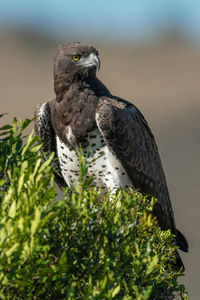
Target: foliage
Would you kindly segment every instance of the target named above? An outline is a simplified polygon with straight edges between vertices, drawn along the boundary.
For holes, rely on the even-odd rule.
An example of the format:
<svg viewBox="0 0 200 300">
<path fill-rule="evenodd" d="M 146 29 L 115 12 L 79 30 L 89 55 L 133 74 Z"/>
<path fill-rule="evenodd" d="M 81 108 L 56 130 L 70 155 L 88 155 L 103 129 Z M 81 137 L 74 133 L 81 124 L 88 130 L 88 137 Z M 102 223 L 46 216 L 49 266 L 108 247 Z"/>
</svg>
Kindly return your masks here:
<svg viewBox="0 0 200 300">
<path fill-rule="evenodd" d="M 31 134 L 23 146 L 23 132 L 30 122 L 26 120 L 18 125 L 15 119 L 12 127 L 8 125 L 1 128 L 0 157 L 0 282 L 0 299 L 7 299 L 110 299 L 135 299 L 139 300 L 152 299 L 173 299 L 174 294 L 179 294 L 182 299 L 187 299 L 184 286 L 178 284 L 177 280 L 181 273 L 173 271 L 171 266 L 174 260 L 174 255 L 176 248 L 172 243 L 173 237 L 169 231 L 161 231 L 151 213 L 155 199 L 150 199 L 130 190 L 124 191 L 120 190 L 114 195 L 108 195 L 102 196 L 100 189 L 90 188 L 90 180 L 86 179 L 87 165 L 80 152 L 80 169 L 81 185 L 75 184 L 74 189 L 67 188 L 61 201 L 55 202 L 55 190 L 53 184 L 53 175 L 50 166 L 53 156 L 44 162 L 39 152 L 38 137 Z"/>
</svg>

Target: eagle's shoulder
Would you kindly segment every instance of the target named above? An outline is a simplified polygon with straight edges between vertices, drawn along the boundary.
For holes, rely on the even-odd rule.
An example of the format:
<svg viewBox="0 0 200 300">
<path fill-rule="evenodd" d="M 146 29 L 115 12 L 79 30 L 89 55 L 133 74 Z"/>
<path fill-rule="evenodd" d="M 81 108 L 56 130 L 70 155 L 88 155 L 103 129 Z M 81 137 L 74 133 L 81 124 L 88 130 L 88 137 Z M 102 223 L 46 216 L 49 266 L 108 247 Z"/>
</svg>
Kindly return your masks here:
<svg viewBox="0 0 200 300">
<path fill-rule="evenodd" d="M 119 97 L 110 95 L 106 96 L 100 98 L 99 104 L 96 113 L 96 117 L 102 122 L 110 123 L 110 126 L 114 126 L 119 120 L 123 128 L 125 125 L 126 130 L 130 131 L 138 129 L 140 130 L 139 135 L 142 133 L 149 141 L 152 140 L 153 145 L 157 150 L 157 148 L 153 134 L 145 118 L 139 109 L 132 103 Z"/>
<path fill-rule="evenodd" d="M 128 101 L 116 96 L 111 95 L 113 94 L 108 93 L 99 98 L 99 108 L 103 106 L 106 106 L 111 109 L 112 108 L 117 107 L 121 109 L 132 107 L 134 107 L 134 105 Z"/>
</svg>

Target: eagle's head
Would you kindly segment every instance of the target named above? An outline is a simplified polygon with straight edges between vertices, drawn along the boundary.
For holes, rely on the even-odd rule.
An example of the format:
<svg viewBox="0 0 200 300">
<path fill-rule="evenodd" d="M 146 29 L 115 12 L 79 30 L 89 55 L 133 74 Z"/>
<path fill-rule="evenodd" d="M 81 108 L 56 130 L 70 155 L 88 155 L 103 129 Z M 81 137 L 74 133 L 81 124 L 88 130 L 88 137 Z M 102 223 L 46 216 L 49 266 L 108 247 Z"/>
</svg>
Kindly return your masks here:
<svg viewBox="0 0 200 300">
<path fill-rule="evenodd" d="M 54 75 L 68 74 L 71 77 L 80 79 L 81 78 L 95 76 L 97 71 L 100 69 L 100 61 L 98 55 L 98 51 L 94 47 L 86 45 L 81 44 L 78 42 L 73 42 L 68 44 L 59 46 L 56 55 L 54 62 Z"/>
</svg>

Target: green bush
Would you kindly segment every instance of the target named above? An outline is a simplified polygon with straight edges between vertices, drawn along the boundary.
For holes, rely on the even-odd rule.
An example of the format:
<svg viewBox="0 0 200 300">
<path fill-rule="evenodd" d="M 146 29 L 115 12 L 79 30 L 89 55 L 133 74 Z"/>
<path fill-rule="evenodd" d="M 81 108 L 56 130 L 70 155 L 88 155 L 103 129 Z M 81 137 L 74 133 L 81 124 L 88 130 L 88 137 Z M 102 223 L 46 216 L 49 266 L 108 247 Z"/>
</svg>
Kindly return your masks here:
<svg viewBox="0 0 200 300">
<path fill-rule="evenodd" d="M 63 198 L 55 203 L 55 190 L 53 184 L 53 176 L 51 167 L 52 155 L 44 163 L 39 150 L 38 137 L 31 134 L 24 145 L 23 140 L 23 131 L 29 125 L 30 121 L 26 120 L 18 125 L 15 119 L 12 127 L 8 125 L 1 128 L 0 157 L 0 299 L 7 299 L 111 299 L 136 299 L 140 300 L 151 299 L 173 299 L 175 295 L 180 295 L 181 299 L 188 299 L 183 285 L 179 285 L 177 281 L 182 274 L 173 270 L 171 266 L 175 259 L 174 255 L 176 248 L 172 243 L 173 237 L 169 231 L 162 231 L 151 214 L 153 205 L 156 200 L 145 197 L 130 190 L 125 191 L 119 190 L 114 196 L 105 195 L 102 199 L 99 189 L 89 187 L 91 179 L 86 179 L 87 164 L 80 153 L 80 170 L 81 186 L 75 185 L 74 189 L 66 188 Z"/>
</svg>

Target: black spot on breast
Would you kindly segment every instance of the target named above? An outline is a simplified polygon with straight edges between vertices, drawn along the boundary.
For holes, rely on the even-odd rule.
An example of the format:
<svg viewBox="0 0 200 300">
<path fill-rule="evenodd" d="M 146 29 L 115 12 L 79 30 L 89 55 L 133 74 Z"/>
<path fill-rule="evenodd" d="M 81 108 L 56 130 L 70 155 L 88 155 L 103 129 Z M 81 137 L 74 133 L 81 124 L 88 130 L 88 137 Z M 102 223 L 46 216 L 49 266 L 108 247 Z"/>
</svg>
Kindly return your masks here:
<svg viewBox="0 0 200 300">
<path fill-rule="evenodd" d="M 60 145 L 61 149 L 65 149 L 63 148 L 65 147 L 61 146 Z"/>
<path fill-rule="evenodd" d="M 70 172 L 74 172 L 74 170 L 70 170 Z"/>
<path fill-rule="evenodd" d="M 100 155 L 104 155 L 106 153 L 104 151 L 100 151 L 99 153 Z"/>
<path fill-rule="evenodd" d="M 64 163 L 65 164 L 67 162 L 62 159 L 61 160 L 63 164 Z"/>
<path fill-rule="evenodd" d="M 114 168 L 117 170 L 119 170 L 119 168 L 117 167 Z"/>
<path fill-rule="evenodd" d="M 110 170 L 108 173 L 107 171 L 107 174 L 111 174 Z"/>
<path fill-rule="evenodd" d="M 94 142 L 91 146 L 91 147 L 95 147 L 96 144 Z"/>
<path fill-rule="evenodd" d="M 70 156 L 69 158 L 72 163 L 73 161 L 73 160 Z"/>
<path fill-rule="evenodd" d="M 96 135 L 91 135 L 90 137 L 91 139 L 96 138 Z"/>
<path fill-rule="evenodd" d="M 63 153 L 64 157 L 67 158 L 69 157 L 67 155 Z"/>
<path fill-rule="evenodd" d="M 122 172 L 121 175 L 125 175 L 125 172 Z"/>
<path fill-rule="evenodd" d="M 103 168 L 107 167 L 105 166 L 107 165 L 102 165 Z"/>
</svg>

